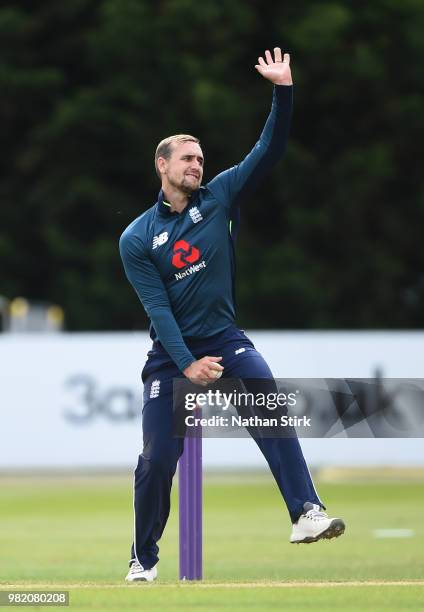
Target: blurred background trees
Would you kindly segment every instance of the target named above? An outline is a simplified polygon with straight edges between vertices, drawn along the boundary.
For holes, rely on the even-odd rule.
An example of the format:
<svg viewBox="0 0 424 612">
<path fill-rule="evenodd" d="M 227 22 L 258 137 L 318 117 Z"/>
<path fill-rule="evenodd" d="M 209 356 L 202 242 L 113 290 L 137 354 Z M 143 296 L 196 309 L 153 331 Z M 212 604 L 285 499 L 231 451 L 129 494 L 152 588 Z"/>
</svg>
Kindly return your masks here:
<svg viewBox="0 0 424 612">
<path fill-rule="evenodd" d="M 291 52 L 295 87 L 295 111 L 287 157 L 243 206 L 238 252 L 238 324 L 251 328 L 415 328 L 424 327 L 424 249 L 424 190 L 422 177 L 424 4 L 419 0 L 299 2 L 288 5 L 236 0 L 164 0 L 153 3 L 146 0 L 29 0 L 24 3 L 3 2 L 0 11 L 0 113 L 2 128 L 0 192 L 0 294 L 59 303 L 65 308 L 68 330 L 144 329 L 144 312 L 125 278 L 116 246 L 121 232 L 131 220 L 154 203 L 159 187 L 152 162 L 157 141 L 172 133 L 187 132 L 199 135 L 206 157 L 205 179 L 239 161 L 256 141 L 269 109 L 272 89 L 254 70 L 258 53 L 277 45 Z"/>
</svg>

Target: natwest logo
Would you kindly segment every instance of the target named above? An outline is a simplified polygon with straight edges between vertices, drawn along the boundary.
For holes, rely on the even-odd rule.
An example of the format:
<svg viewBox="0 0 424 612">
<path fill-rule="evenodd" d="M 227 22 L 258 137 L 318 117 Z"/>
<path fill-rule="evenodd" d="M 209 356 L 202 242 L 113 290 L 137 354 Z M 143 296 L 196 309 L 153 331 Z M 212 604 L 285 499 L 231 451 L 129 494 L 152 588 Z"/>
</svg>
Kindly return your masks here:
<svg viewBox="0 0 424 612">
<path fill-rule="evenodd" d="M 180 269 L 185 268 L 185 270 L 174 274 L 177 281 L 190 276 L 195 273 L 206 268 L 206 263 L 204 260 L 198 263 L 194 263 L 200 259 L 200 252 L 198 248 L 189 244 L 186 240 L 179 240 L 174 244 L 172 262 L 173 266 Z M 195 265 L 188 265 L 193 264 Z"/>
<path fill-rule="evenodd" d="M 199 260 L 200 256 L 200 251 L 194 246 L 190 245 L 187 241 L 183 240 L 178 240 L 174 245 L 173 250 L 174 254 L 172 258 L 172 264 L 176 267 L 180 269 Z"/>
</svg>

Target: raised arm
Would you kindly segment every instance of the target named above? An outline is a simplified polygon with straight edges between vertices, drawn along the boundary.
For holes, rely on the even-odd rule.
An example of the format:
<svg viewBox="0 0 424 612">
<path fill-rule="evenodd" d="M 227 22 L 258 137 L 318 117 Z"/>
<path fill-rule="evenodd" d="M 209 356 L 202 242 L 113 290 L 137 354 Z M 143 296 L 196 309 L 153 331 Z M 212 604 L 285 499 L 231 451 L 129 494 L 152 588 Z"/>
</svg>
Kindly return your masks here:
<svg viewBox="0 0 424 612">
<path fill-rule="evenodd" d="M 261 135 L 251 152 L 244 159 L 241 163 L 221 173 L 206 185 L 219 200 L 229 207 L 237 201 L 246 189 L 251 190 L 283 155 L 286 147 L 289 131 L 292 108 L 292 80 L 289 54 L 284 54 L 284 59 L 282 59 L 281 49 L 277 47 L 274 51 L 274 59 L 269 51 L 265 51 L 265 59 L 260 57 L 255 68 L 262 76 L 274 84 L 274 90 L 271 110 Z"/>
</svg>

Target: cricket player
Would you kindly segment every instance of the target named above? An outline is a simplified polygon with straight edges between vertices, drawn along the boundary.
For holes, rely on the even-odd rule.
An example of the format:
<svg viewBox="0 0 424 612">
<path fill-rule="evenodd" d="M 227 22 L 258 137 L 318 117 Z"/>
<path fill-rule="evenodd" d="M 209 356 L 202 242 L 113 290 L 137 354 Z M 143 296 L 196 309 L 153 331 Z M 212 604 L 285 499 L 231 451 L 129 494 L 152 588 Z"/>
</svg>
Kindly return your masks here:
<svg viewBox="0 0 424 612">
<path fill-rule="evenodd" d="M 184 439 L 173 437 L 173 378 L 184 376 L 197 385 L 208 385 L 220 376 L 241 379 L 272 379 L 272 374 L 266 362 L 243 331 L 235 326 L 234 292 L 235 244 L 239 221 L 239 207 L 257 184 L 283 155 L 288 137 L 292 106 L 292 80 L 289 56 L 276 47 L 273 56 L 268 49 L 255 67 L 258 73 L 273 84 L 272 107 L 259 140 L 247 156 L 238 164 L 224 171 L 203 186 L 204 156 L 198 138 L 184 134 L 172 136 L 160 142 L 156 150 L 155 165 L 162 187 L 156 203 L 132 222 L 123 233 L 120 240 L 120 251 L 127 277 L 137 293 L 151 321 L 150 332 L 153 343 L 141 376 L 144 384 L 143 425 L 143 449 L 135 469 L 134 490 L 135 526 L 127 581 L 152 581 L 157 577 L 158 545 L 169 515 L 171 486 L 178 460 L 183 451 Z M 316 492 L 297 437 L 280 439 L 264 438 L 255 439 L 270 468 L 287 506 L 293 526 L 290 542 L 307 543 L 339 536 L 346 529 L 342 520 L 327 517 L 323 503 Z"/>
</svg>

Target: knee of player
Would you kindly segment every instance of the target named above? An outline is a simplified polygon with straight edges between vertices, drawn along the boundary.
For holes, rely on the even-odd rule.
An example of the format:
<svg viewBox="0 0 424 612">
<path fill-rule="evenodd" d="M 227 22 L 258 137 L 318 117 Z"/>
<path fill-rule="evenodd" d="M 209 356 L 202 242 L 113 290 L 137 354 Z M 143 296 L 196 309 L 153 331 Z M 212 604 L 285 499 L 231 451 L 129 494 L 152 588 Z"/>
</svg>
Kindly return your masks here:
<svg viewBox="0 0 424 612">
<path fill-rule="evenodd" d="M 169 473 L 170 470 L 174 471 L 179 455 L 166 449 L 158 449 L 158 451 L 151 452 L 149 455 L 140 455 L 138 464 L 136 470 L 136 474 L 142 472 L 153 472 L 158 474 L 165 473 Z"/>
</svg>

